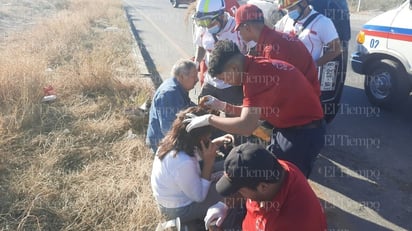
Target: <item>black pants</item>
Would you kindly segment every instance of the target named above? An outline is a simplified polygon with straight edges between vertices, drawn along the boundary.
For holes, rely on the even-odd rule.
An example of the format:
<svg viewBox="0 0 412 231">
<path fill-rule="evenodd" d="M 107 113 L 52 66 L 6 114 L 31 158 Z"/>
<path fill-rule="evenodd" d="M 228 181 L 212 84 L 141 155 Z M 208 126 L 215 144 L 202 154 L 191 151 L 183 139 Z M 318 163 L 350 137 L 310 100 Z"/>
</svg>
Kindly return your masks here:
<svg viewBox="0 0 412 231">
<path fill-rule="evenodd" d="M 309 178 L 313 165 L 317 157 L 324 145 L 324 137 L 326 130 L 326 126 L 324 120 L 320 127 L 314 128 L 308 128 L 274 129 L 270 145 L 269 145 L 268 149 L 276 155 L 279 159 L 288 161 L 296 165 L 307 178 Z"/>
</svg>

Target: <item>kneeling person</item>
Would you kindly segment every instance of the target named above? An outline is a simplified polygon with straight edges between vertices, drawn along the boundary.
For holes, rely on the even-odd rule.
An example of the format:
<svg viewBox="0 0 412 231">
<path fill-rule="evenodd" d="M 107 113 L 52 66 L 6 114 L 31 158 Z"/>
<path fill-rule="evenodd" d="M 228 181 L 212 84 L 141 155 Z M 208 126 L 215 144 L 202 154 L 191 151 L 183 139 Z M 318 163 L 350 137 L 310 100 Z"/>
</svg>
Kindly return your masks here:
<svg viewBox="0 0 412 231">
<path fill-rule="evenodd" d="M 160 144 L 154 160 L 151 176 L 151 185 L 154 197 L 162 215 L 168 220 L 179 218 L 184 223 L 203 219 L 209 207 L 221 199 L 215 190 L 212 172 L 218 168 L 219 163 L 215 163 L 216 151 L 218 148 L 233 139 L 232 135 L 227 135 L 210 140 L 213 128 L 210 126 L 194 129 L 190 132 L 186 132 L 187 123 L 184 121 L 188 114 L 200 116 L 209 112 L 198 107 L 191 107 L 179 113 L 174 121 L 170 131 L 166 135 Z M 204 162 L 200 168 L 199 158 Z"/>
<path fill-rule="evenodd" d="M 243 220 L 242 230 L 300 230 L 315 231 L 326 230 L 326 219 L 322 208 L 320 202 L 308 183 L 305 177 L 294 164 L 286 161 L 279 160 L 270 152 L 260 145 L 250 143 L 246 143 L 232 149 L 225 161 L 225 175 L 216 183 L 216 190 L 223 196 L 228 196 L 238 192 L 246 199 L 246 205 L 247 213 Z M 218 227 L 225 220 L 224 214 L 227 214 L 228 206 L 222 206 L 222 202 L 218 202 L 220 206 L 215 205 L 210 208 L 205 218 L 205 224 L 208 225 L 217 220 Z M 226 219 L 231 220 L 228 216 Z"/>
</svg>

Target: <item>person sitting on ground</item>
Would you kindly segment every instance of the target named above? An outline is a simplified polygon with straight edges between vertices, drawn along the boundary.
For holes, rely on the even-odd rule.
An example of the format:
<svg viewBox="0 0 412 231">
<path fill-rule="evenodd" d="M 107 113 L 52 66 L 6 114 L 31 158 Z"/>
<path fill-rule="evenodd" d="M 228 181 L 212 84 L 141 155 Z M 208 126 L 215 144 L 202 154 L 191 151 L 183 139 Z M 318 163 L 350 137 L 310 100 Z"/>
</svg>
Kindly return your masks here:
<svg viewBox="0 0 412 231">
<path fill-rule="evenodd" d="M 286 161 L 278 160 L 275 155 L 267 150 L 262 145 L 247 143 L 233 148 L 225 160 L 224 167 L 225 174 L 219 180 L 216 185 L 217 192 L 223 196 L 227 197 L 238 192 L 246 199 L 246 215 L 243 220 L 242 229 L 246 231 L 252 230 L 281 231 L 290 230 L 321 231 L 326 230 L 327 226 L 325 216 L 319 200 L 310 186 L 305 177 L 294 164 Z M 229 211 L 229 207 L 222 202 L 218 202 L 208 210 L 204 220 L 207 228 L 215 225 L 210 225 L 216 223 L 216 227 L 224 227 L 226 220 L 231 220 L 230 215 L 235 214 Z"/>
<path fill-rule="evenodd" d="M 172 68 L 171 73 L 172 77 L 167 79 L 159 86 L 154 95 L 149 112 L 149 120 L 146 138 L 146 142 L 150 147 L 154 154 L 158 147 L 160 141 L 170 129 L 172 124 L 176 117 L 176 115 L 180 110 L 196 105 L 190 100 L 188 92 L 193 89 L 198 80 L 198 75 L 195 63 L 189 60 L 180 59 L 176 62 Z"/>
<path fill-rule="evenodd" d="M 202 220 L 205 215 L 208 208 L 222 198 L 216 193 L 214 185 L 211 181 L 212 172 L 214 168 L 219 162 L 215 163 L 216 152 L 219 146 L 232 141 L 233 136 L 227 135 L 210 140 L 210 137 L 213 129 L 210 125 L 187 132 L 185 119 L 188 113 L 199 116 L 206 114 L 210 112 L 201 108 L 197 107 L 191 107 L 179 113 L 170 130 L 161 142 L 154 160 L 151 176 L 151 185 L 154 197 L 159 207 L 161 214 L 168 220 L 174 219 L 178 217 L 184 223 L 196 220 Z M 202 167 L 200 167 L 199 162 L 200 157 L 202 161 Z M 220 160 L 221 169 L 223 169 L 223 164 Z"/>
</svg>

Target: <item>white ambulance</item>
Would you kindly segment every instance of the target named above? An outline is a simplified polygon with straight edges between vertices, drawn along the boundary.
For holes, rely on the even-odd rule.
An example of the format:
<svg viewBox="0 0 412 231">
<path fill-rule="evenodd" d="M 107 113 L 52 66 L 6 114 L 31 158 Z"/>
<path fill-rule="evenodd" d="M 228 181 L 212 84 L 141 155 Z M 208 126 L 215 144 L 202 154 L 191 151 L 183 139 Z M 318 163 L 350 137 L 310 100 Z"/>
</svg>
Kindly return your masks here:
<svg viewBox="0 0 412 231">
<path fill-rule="evenodd" d="M 365 75 L 364 87 L 366 95 L 372 104 L 386 108 L 390 108 L 401 105 L 401 102 L 407 99 L 412 89 L 412 0 L 407 0 L 398 7 L 375 17 L 363 25 L 362 29 L 357 36 L 358 50 L 351 56 L 351 65 L 353 70 L 357 73 Z"/>
</svg>

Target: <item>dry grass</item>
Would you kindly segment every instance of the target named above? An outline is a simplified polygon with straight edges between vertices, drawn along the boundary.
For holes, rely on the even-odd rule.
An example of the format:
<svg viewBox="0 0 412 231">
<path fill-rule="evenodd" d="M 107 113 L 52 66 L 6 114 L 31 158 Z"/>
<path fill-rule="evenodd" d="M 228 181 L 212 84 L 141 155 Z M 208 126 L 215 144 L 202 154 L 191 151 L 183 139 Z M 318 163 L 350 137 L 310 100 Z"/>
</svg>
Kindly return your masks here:
<svg viewBox="0 0 412 231">
<path fill-rule="evenodd" d="M 141 104 L 151 90 L 141 82 L 131 51 L 133 43 L 121 5 L 121 0 L 0 0 L 0 32 L 8 31 L 0 40 L 0 223 L 0 230 L 153 230 L 159 219 L 159 215 L 153 201 L 149 178 L 153 157 L 143 143 L 145 121 L 140 117 L 126 117 L 124 110 Z M 53 103 L 42 103 L 43 87 L 53 85 L 58 98 Z M 129 134 L 136 134 L 137 138 L 131 139 Z M 37 24 L 32 24 L 34 18 Z"/>
<path fill-rule="evenodd" d="M 145 120 L 139 117 L 130 120 L 123 111 L 127 108 L 139 106 L 152 90 L 140 81 L 131 50 L 133 43 L 120 0 L 70 0 L 62 1 L 38 1 L 45 6 L 51 5 L 53 12 L 25 30 L 9 34 L 1 42 L 0 66 L 0 230 L 153 230 L 159 216 L 152 199 L 149 179 L 152 157 L 143 140 Z M 57 100 L 50 103 L 42 103 L 43 87 L 50 85 L 56 90 Z M 12 17 L 14 7 L 7 7 L 0 10 L 0 16 Z M 137 139 L 130 138 L 130 133 L 137 134 Z M 35 7 L 34 11 L 44 12 Z M 10 1 L 17 4 L 21 1 Z"/>
</svg>

